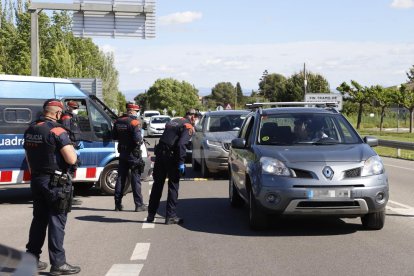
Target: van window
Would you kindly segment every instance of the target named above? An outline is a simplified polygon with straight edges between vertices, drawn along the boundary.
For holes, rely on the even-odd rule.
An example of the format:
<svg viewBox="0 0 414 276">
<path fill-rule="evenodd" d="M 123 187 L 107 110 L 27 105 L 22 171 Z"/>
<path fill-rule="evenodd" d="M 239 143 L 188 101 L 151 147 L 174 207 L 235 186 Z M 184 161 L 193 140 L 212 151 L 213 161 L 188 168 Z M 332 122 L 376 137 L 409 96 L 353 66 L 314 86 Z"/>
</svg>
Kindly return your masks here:
<svg viewBox="0 0 414 276">
<path fill-rule="evenodd" d="M 32 120 L 32 113 L 30 109 L 26 108 L 5 108 L 3 112 L 3 118 L 4 122 L 9 123 L 30 123 Z"/>
<path fill-rule="evenodd" d="M 32 98 L 42 98 L 46 99 L 55 97 L 54 90 L 54 83 L 36 82 L 12 81 L 0 81 L 0 98 L 31 98 L 30 96 L 34 96 Z"/>
<path fill-rule="evenodd" d="M 90 116 L 92 121 L 93 131 L 95 132 L 95 136 L 98 138 L 103 139 L 107 138 L 111 136 L 111 125 L 110 123 L 105 117 L 93 104 L 89 105 Z"/>
<path fill-rule="evenodd" d="M 56 83 L 55 85 L 55 89 L 56 95 L 62 96 L 71 95 L 77 95 L 80 93 L 79 88 L 75 85 L 71 83 Z"/>
</svg>

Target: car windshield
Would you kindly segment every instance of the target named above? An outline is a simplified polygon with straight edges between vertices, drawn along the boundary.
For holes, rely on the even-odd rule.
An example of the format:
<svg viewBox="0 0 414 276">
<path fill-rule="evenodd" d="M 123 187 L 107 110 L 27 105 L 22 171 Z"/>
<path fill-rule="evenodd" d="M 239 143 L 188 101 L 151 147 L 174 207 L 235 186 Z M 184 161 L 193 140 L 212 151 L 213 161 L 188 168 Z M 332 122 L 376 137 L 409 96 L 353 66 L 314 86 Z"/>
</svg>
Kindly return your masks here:
<svg viewBox="0 0 414 276">
<path fill-rule="evenodd" d="M 172 119 L 169 117 L 153 117 L 151 120 L 152 123 L 166 123 L 170 121 Z"/>
<path fill-rule="evenodd" d="M 246 116 L 245 114 L 230 114 L 228 115 L 215 115 L 208 117 L 208 119 L 206 127 L 206 131 L 209 132 L 217 132 L 234 131 L 238 131 L 240 128 Z"/>
<path fill-rule="evenodd" d="M 298 114 L 287 113 L 285 114 L 280 114 L 262 115 L 258 139 L 258 143 L 264 145 L 291 145 L 304 144 L 319 145 L 348 144 L 361 143 L 361 140 L 352 127 L 340 114 L 322 114 L 308 113 Z"/>
<path fill-rule="evenodd" d="M 161 115 L 158 113 L 146 113 L 145 112 L 144 117 L 150 117 L 158 115 Z"/>
</svg>

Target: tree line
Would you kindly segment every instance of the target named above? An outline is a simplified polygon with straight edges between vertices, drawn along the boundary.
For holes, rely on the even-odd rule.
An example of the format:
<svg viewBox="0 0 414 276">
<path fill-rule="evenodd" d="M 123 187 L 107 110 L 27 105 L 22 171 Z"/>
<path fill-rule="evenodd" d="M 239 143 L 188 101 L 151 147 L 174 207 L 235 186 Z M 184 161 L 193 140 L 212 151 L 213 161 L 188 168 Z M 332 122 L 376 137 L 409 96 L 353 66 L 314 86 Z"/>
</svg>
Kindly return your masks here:
<svg viewBox="0 0 414 276">
<path fill-rule="evenodd" d="M 51 17 L 42 12 L 39 13 L 40 72 L 40 76 L 51 77 L 74 78 L 102 78 L 104 101 L 111 109 L 124 110 L 126 101 L 124 96 L 118 89 L 118 72 L 114 65 L 114 57 L 112 53 L 105 53 L 89 38 L 79 38 L 74 36 L 71 30 L 72 17 L 68 11 L 54 12 Z M 30 28 L 31 18 L 28 8 L 30 1 L 26 0 L 0 0 L 0 73 L 20 75 L 31 75 Z"/>
</svg>

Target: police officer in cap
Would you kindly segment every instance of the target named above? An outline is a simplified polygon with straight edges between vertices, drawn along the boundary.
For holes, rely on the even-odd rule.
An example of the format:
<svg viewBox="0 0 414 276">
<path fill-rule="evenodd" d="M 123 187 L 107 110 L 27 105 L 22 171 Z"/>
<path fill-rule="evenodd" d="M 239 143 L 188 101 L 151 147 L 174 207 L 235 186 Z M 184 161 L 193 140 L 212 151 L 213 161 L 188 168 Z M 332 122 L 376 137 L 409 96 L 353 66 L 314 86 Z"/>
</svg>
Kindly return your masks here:
<svg viewBox="0 0 414 276">
<path fill-rule="evenodd" d="M 60 118 L 63 110 L 63 104 L 59 101 L 55 99 L 45 101 L 43 108 L 43 116 L 38 120 L 32 123 L 25 132 L 24 137 L 24 148 L 26 152 L 26 157 L 29 169 L 31 173 L 31 181 L 30 185 L 33 197 L 33 218 L 30 229 L 29 236 L 29 241 L 27 245 L 27 251 L 37 257 L 38 261 L 38 270 L 46 270 L 47 264 L 39 260 L 46 235 L 46 231 L 48 227 L 48 241 L 49 257 L 51 265 L 50 275 L 60 275 L 75 274 L 80 272 L 80 267 L 70 265 L 66 262 L 65 251 L 63 247 L 65 225 L 67 220 L 67 212 L 70 211 L 70 200 L 72 193 L 72 189 L 70 179 L 67 174 L 68 167 L 76 163 L 77 157 L 69 136 L 65 129 L 57 122 Z"/>
<path fill-rule="evenodd" d="M 165 180 L 168 175 L 168 194 L 166 210 L 166 215 L 165 224 L 179 224 L 183 223 L 183 219 L 178 217 L 176 213 L 176 209 L 178 198 L 179 182 L 180 176 L 185 174 L 185 168 L 186 146 L 194 132 L 193 126 L 197 116 L 195 109 L 191 109 L 187 112 L 185 117 L 178 120 L 174 120 L 167 123 L 164 131 L 155 150 L 156 159 L 155 160 L 153 175 L 154 181 L 151 192 L 148 209 L 147 222 L 153 222 L 159 205 Z"/>
<path fill-rule="evenodd" d="M 119 140 L 118 149 L 120 154 L 119 159 L 118 176 L 115 188 L 115 211 L 122 211 L 123 209 L 122 201 L 123 193 L 129 170 L 131 170 L 131 184 L 135 206 L 135 212 L 147 211 L 147 206 L 143 204 L 143 199 L 141 191 L 141 174 L 143 171 L 145 163 L 142 158 L 140 147 L 143 142 L 143 139 L 141 133 L 141 125 L 137 118 L 137 113 L 139 110 L 139 106 L 132 103 L 126 103 L 127 113 L 117 119 L 114 125 L 113 134 L 114 139 Z"/>
<path fill-rule="evenodd" d="M 67 129 L 70 130 L 70 137 L 74 144 L 75 149 L 78 149 L 83 148 L 83 144 L 80 137 L 81 132 L 78 123 L 79 125 L 79 120 L 77 115 L 78 113 L 79 104 L 75 101 L 71 100 L 66 103 L 67 107 L 66 112 L 63 113 L 60 120 L 62 125 Z"/>
</svg>

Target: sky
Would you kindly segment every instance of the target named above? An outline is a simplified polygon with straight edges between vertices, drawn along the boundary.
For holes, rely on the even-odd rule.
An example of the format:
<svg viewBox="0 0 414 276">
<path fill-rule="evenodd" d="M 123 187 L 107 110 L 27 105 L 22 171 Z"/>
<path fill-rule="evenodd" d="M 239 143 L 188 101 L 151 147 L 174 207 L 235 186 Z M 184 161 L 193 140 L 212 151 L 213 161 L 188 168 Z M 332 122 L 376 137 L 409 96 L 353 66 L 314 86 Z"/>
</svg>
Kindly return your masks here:
<svg viewBox="0 0 414 276">
<path fill-rule="evenodd" d="M 113 52 L 115 57 L 115 65 L 119 73 L 119 89 L 126 94 L 128 99 L 147 89 L 159 78 L 172 78 L 189 82 L 204 93 L 220 82 L 240 83 L 245 93 L 258 88 L 258 83 L 264 69 L 271 73 L 279 73 L 287 77 L 303 69 L 304 62 L 309 71 L 323 75 L 329 83 L 332 91 L 345 81 L 355 80 L 361 84 L 369 86 L 379 84 L 385 86 L 397 85 L 407 81 L 406 73 L 414 64 L 414 0 L 257 0 L 253 1 L 237 0 L 156 0 L 156 39 L 125 39 L 93 38 L 94 42 L 105 52 Z"/>
</svg>

